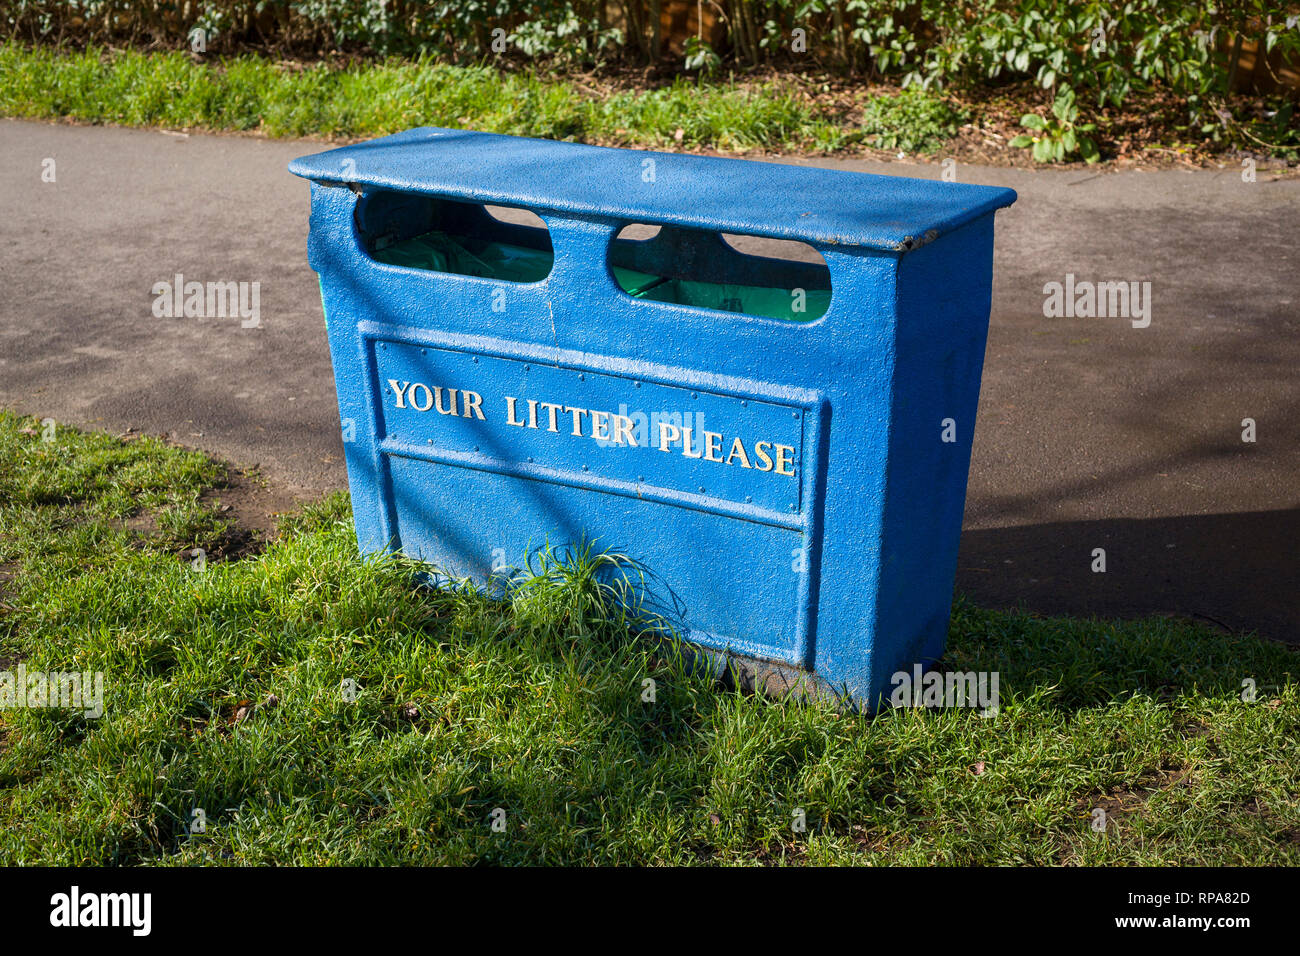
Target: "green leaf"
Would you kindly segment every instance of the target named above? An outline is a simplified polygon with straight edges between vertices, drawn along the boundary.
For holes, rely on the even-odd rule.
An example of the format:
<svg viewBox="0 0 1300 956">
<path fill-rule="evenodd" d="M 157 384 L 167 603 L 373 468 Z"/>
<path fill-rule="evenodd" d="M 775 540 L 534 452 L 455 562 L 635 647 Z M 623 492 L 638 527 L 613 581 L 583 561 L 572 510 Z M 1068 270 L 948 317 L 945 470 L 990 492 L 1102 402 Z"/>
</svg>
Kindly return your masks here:
<svg viewBox="0 0 1300 956">
<path fill-rule="evenodd" d="M 1061 121 L 1068 121 L 1076 112 L 1074 91 L 1069 87 L 1063 87 L 1053 103 L 1052 111 Z"/>
<path fill-rule="evenodd" d="M 1051 143 L 1047 140 L 1039 140 L 1034 144 L 1032 152 L 1033 157 L 1036 162 L 1045 163 L 1050 159 L 1051 151 Z"/>
<path fill-rule="evenodd" d="M 1016 148 L 1023 148 L 1033 145 L 1033 138 L 1027 135 L 1022 134 L 1015 137 L 1010 141 L 1009 146 Z"/>
<path fill-rule="evenodd" d="M 1025 114 L 1020 121 L 1020 125 L 1029 129 L 1040 130 L 1045 128 L 1045 122 L 1041 117 L 1035 114 Z"/>
</svg>

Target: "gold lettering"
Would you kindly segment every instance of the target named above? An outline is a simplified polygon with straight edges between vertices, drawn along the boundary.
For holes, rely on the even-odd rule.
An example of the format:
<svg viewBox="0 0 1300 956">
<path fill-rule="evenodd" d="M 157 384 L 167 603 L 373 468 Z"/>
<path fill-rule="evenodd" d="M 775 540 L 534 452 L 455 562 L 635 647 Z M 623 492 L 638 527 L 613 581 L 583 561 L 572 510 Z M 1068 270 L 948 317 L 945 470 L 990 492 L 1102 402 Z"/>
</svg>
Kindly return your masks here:
<svg viewBox="0 0 1300 956">
<path fill-rule="evenodd" d="M 476 415 L 479 420 L 484 420 L 484 416 L 481 408 L 482 398 L 480 394 L 469 390 L 462 392 L 463 410 L 463 417 L 470 418 Z"/>
<path fill-rule="evenodd" d="M 449 397 L 450 408 L 444 410 L 442 399 L 443 388 L 436 385 L 433 389 L 436 409 L 440 414 L 447 415 L 453 415 L 457 414 L 457 389 L 447 389 Z"/>
<path fill-rule="evenodd" d="M 430 393 L 429 388 L 421 383 L 413 383 L 408 387 L 407 394 L 411 407 L 418 411 L 427 411 L 431 406 L 433 401 L 433 397 Z M 418 402 L 415 396 L 415 389 L 423 389 L 426 400 L 422 405 Z"/>
<path fill-rule="evenodd" d="M 775 445 L 777 454 L 775 466 L 775 472 L 783 475 L 792 476 L 795 474 L 793 469 L 788 470 L 784 467 L 792 464 L 793 447 L 781 445 Z"/>
<path fill-rule="evenodd" d="M 573 428 L 572 435 L 576 437 L 582 437 L 581 418 L 583 414 L 588 414 L 588 409 L 577 407 L 564 407 L 564 411 L 572 414 L 573 424 Z"/>
<path fill-rule="evenodd" d="M 524 423 L 516 419 L 516 411 L 517 397 L 506 396 L 507 410 L 507 425 L 522 427 Z"/>
<path fill-rule="evenodd" d="M 659 420 L 657 450 L 667 453 L 679 444 L 683 457 L 792 477 L 797 475 L 796 446 L 780 444 L 769 440 L 751 442 L 743 436 L 727 437 L 724 433 L 704 430 L 685 425 Z M 572 416 L 571 436 L 582 438 L 587 437 L 603 443 L 639 447 L 634 417 L 609 411 L 527 399 L 528 411 L 526 418 L 521 417 L 520 397 L 504 396 L 506 405 L 505 425 L 537 429 L 541 427 L 539 409 L 546 409 L 547 430 L 557 434 L 559 413 Z M 397 407 L 424 411 L 436 406 L 440 414 L 485 420 L 482 394 L 476 391 L 452 389 L 388 379 L 387 383 L 394 395 Z M 584 431 L 584 416 L 589 416 L 590 428 Z M 652 448 L 656 443 L 652 438 L 649 443 Z"/>
<path fill-rule="evenodd" d="M 618 444 L 626 444 L 632 447 L 638 447 L 634 434 L 634 422 L 631 417 L 620 415 L 614 415 L 614 442 Z"/>
<path fill-rule="evenodd" d="M 730 465 L 735 457 L 739 454 L 741 466 L 745 468 L 752 468 L 749 458 L 745 450 L 743 442 L 741 438 L 738 437 L 734 439 L 730 453 L 726 460 L 726 464 Z"/>
<path fill-rule="evenodd" d="M 558 432 L 557 419 L 557 413 L 563 406 L 556 404 L 545 402 L 541 402 L 540 407 L 548 410 L 549 420 L 548 430 L 551 432 Z"/>
<path fill-rule="evenodd" d="M 670 443 L 678 441 L 681 436 L 679 428 L 671 423 L 662 421 L 659 423 L 660 435 L 660 443 L 659 450 L 662 452 L 668 452 Z M 669 433 L 671 430 L 671 437 Z"/>
</svg>

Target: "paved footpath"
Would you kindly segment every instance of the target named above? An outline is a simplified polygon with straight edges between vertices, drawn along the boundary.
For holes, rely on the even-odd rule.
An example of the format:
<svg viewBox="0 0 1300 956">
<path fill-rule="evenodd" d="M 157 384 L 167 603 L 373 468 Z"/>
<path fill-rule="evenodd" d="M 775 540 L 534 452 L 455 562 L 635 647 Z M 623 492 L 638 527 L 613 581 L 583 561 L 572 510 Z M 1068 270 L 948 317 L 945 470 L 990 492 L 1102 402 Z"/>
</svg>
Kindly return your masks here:
<svg viewBox="0 0 1300 956">
<path fill-rule="evenodd" d="M 957 584 L 981 603 L 1080 614 L 1176 612 L 1300 644 L 1300 181 L 1261 173 L 1255 183 L 1243 182 L 1239 170 L 1150 172 L 1042 171 L 957 167 L 958 180 L 1015 187 L 1021 200 L 998 216 L 994 299 Z M 0 121 L 0 404 L 77 425 L 163 434 L 250 466 L 300 495 L 346 485 L 328 353 L 315 277 L 305 262 L 308 186 L 284 171 L 290 158 L 322 148 L 318 144 Z M 152 313 L 152 286 L 179 273 L 196 280 L 260 281 L 261 328 L 243 329 L 238 319 L 158 319 Z M 1045 318 L 1044 284 L 1078 279 L 1151 282 L 1151 325 L 1137 329 L 1125 318 Z M 825 165 L 934 179 L 940 166 L 825 161 Z M 1091 572 L 1092 550 L 1106 549 L 1107 571 Z M 1241 441 L 1245 417 L 1256 422 L 1257 442 Z M 55 183 L 42 181 L 45 159 L 54 159 Z"/>
</svg>

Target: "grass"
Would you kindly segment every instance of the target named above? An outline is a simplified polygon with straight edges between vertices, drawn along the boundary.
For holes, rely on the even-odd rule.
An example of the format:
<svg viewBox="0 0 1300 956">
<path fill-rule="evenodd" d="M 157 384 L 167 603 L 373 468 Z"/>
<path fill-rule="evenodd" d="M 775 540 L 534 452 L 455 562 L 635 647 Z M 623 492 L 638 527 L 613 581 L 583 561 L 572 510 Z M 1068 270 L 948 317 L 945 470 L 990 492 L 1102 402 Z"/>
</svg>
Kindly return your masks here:
<svg viewBox="0 0 1300 956">
<path fill-rule="evenodd" d="M 426 61 L 397 60 L 344 67 L 321 63 L 298 69 L 247 54 L 202 65 L 183 52 L 64 52 L 0 44 L 0 115 L 32 118 L 70 118 L 85 122 L 233 131 L 256 130 L 273 137 L 368 138 L 422 125 L 455 126 L 508 134 L 643 147 L 676 146 L 734 151 L 756 149 L 835 151 L 877 139 L 880 130 L 855 123 L 843 106 L 821 105 L 788 84 L 691 81 L 680 78 L 670 86 L 646 90 L 592 91 L 577 79 L 504 72 L 485 66 L 455 66 Z M 933 121 L 936 112 L 950 119 L 940 99 L 932 94 L 908 94 L 908 109 L 884 111 L 898 127 L 893 131 L 918 150 L 934 151 L 951 135 L 950 126 Z"/>
<path fill-rule="evenodd" d="M 870 719 L 818 704 L 774 701 L 721 688 L 634 640 L 604 599 L 598 558 L 546 562 L 537 578 L 501 601 L 467 590 L 433 591 L 418 586 L 419 567 L 399 559 L 359 560 L 345 496 L 335 495 L 283 522 L 280 536 L 259 554 L 210 562 L 199 572 L 183 547 L 218 548 L 208 489 L 221 481 L 222 468 L 201 455 L 142 438 L 133 442 L 58 427 L 51 442 L 37 421 L 0 412 L 0 669 L 103 672 L 106 713 L 100 719 L 53 708 L 0 710 L 0 864 L 687 864 L 1300 864 L 1300 657 L 1281 646 L 1166 619 L 1119 623 L 993 612 L 957 603 L 944 667 L 1001 672 L 1001 712 L 988 720 L 969 710 L 893 710 Z M 1108 811 L 1104 836 L 1089 829 L 1094 808 Z M 196 806 L 206 814 L 206 832 L 186 832 Z M 149 535 L 131 529 L 145 511 L 156 517 Z M 1242 701 L 1243 678 L 1257 682 L 1258 699 Z M 807 832 L 791 831 L 796 808 L 805 810 Z M 656 680 L 656 701 L 642 702 L 645 678 Z M 490 827 L 494 809 L 505 810 L 504 833 Z"/>
</svg>

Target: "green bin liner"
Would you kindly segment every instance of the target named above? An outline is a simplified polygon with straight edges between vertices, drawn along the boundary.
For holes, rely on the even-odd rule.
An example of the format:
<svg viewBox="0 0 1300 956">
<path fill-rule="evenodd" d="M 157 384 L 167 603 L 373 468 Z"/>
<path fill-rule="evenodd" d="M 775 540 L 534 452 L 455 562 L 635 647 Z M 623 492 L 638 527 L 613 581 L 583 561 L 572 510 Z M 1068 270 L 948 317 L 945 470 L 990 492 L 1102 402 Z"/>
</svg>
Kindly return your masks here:
<svg viewBox="0 0 1300 956">
<path fill-rule="evenodd" d="M 553 252 L 504 243 L 450 235 L 435 230 L 370 252 L 373 258 L 383 264 L 526 283 L 541 281 L 549 275 L 553 262 Z M 805 311 L 793 312 L 794 300 L 789 289 L 717 283 L 663 277 L 614 266 L 613 271 L 620 286 L 630 295 L 650 300 L 794 321 L 810 321 L 823 315 L 829 307 L 830 290 L 808 290 L 805 295 Z"/>
<path fill-rule="evenodd" d="M 442 232 L 431 232 L 372 251 L 373 258 L 383 263 L 411 268 L 468 275 L 485 278 L 528 283 L 543 280 L 551 270 L 553 253 L 515 245 L 477 240 L 466 237 L 452 237 Z"/>
</svg>

